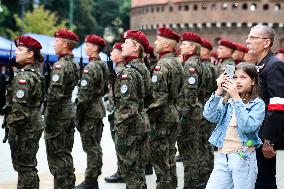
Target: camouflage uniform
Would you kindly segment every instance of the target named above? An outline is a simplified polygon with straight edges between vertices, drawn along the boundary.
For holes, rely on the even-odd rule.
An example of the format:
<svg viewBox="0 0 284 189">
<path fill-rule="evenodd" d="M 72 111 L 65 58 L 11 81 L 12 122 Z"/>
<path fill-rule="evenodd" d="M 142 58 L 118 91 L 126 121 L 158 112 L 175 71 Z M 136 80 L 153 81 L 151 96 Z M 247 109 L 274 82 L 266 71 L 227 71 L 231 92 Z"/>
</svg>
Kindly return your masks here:
<svg viewBox="0 0 284 189">
<path fill-rule="evenodd" d="M 218 78 L 225 70 L 226 65 L 235 65 L 235 63 L 233 59 L 231 58 L 225 58 L 227 59 L 223 59 L 218 63 L 217 68 L 217 72 L 216 77 Z"/>
<path fill-rule="evenodd" d="M 108 120 L 110 124 L 110 129 L 112 138 L 115 143 L 115 133 L 116 129 L 114 125 L 114 121 L 115 107 L 115 95 L 113 94 L 114 90 L 115 89 L 110 88 L 109 91 L 109 96 L 110 104 L 112 101 L 112 114 L 111 112 L 108 116 Z M 117 64 L 115 69 L 116 75 L 116 80 L 119 76 L 120 77 L 122 70 L 125 68 L 124 63 L 121 63 Z M 117 156 L 117 173 L 120 177 L 122 175 L 121 172 L 121 165 L 120 167 L 121 161 L 118 155 Z M 113 87 L 115 86 L 111 86 L 109 87 Z"/>
<path fill-rule="evenodd" d="M 117 154 L 121 162 L 120 166 L 121 166 L 122 175 L 126 182 L 127 189 L 142 189 L 146 188 L 146 184 L 141 176 L 139 169 L 141 166 L 139 159 L 142 155 L 140 150 L 140 146 L 143 145 L 143 137 L 146 132 L 146 128 L 145 119 L 143 115 L 144 103 L 143 105 L 144 100 L 145 92 L 143 79 L 138 71 L 130 64 L 136 65 L 137 63 L 135 59 L 126 64 L 125 68 L 116 80 L 115 85 L 115 106 L 114 125 L 116 129 L 115 136 L 115 145 Z"/>
<path fill-rule="evenodd" d="M 198 160 L 199 158 L 200 162 L 199 174 L 201 178 L 201 182 L 207 182 L 211 173 L 213 169 L 214 163 L 214 149 L 212 145 L 208 142 L 208 140 L 212 131 L 213 125 L 209 122 L 203 117 L 202 117 L 199 135 L 200 135 L 199 140 L 199 146 L 200 146 L 199 150 L 200 154 Z M 204 106 L 206 102 L 209 98 L 213 91 L 215 91 L 217 87 L 216 84 L 216 80 L 215 75 L 216 75 L 214 67 L 209 59 L 205 60 L 202 60 L 202 68 L 203 72 L 202 77 L 202 84 L 199 95 L 200 102 L 202 103 L 202 106 Z"/>
<path fill-rule="evenodd" d="M 11 102 L 11 108 L 6 117 L 6 122 L 9 129 L 8 138 L 10 146 L 13 166 L 18 173 L 18 183 L 17 188 L 26 189 L 39 189 L 39 179 L 36 167 L 37 163 L 36 156 L 39 147 L 39 143 L 44 127 L 44 122 L 39 111 L 40 107 L 40 103 L 42 96 L 42 82 L 38 66 L 33 64 L 29 64 L 24 66 L 14 78 L 8 95 Z"/>
<path fill-rule="evenodd" d="M 184 69 L 185 73 L 183 90 L 180 95 L 180 100 L 181 114 L 179 134 L 179 143 L 180 145 L 179 149 L 183 149 L 184 157 L 184 162 L 183 160 L 184 168 L 184 188 L 188 187 L 189 188 L 193 187 L 200 182 L 199 167 L 199 151 L 200 145 L 199 147 L 200 128 L 202 116 L 202 105 L 198 99 L 198 96 L 201 84 L 202 78 L 202 69 L 200 59 L 198 55 L 193 55 L 187 59 L 184 63 Z"/>
<path fill-rule="evenodd" d="M 79 74 L 79 65 L 74 60 L 72 55 L 65 55 L 58 60 L 52 67 L 50 84 L 48 90 L 47 101 L 47 105 L 45 113 L 45 121 L 46 125 L 45 132 L 45 136 L 47 151 L 47 157 L 50 171 L 54 178 L 54 189 L 73 189 L 75 182 L 75 176 L 74 172 L 73 159 L 71 154 L 74 141 L 74 127 L 75 129 L 74 118 L 75 114 L 71 100 L 72 91 L 78 82 Z"/>
<path fill-rule="evenodd" d="M 78 121 L 77 129 L 80 132 L 83 149 L 87 154 L 87 167 L 85 173 L 85 180 L 90 181 L 97 181 L 98 176 L 101 174 L 102 162 L 102 150 L 100 145 L 103 129 L 103 123 L 102 119 L 106 114 L 104 106 L 102 100 L 102 96 L 105 94 L 108 80 L 109 72 L 107 67 L 100 59 L 96 59 L 89 62 L 89 64 L 85 66 L 82 72 L 82 77 L 80 83 L 79 95 L 77 107 L 77 113 L 76 117 Z"/>
<path fill-rule="evenodd" d="M 147 108 L 151 103 L 153 99 L 152 98 L 152 85 L 150 72 L 146 66 L 144 62 L 139 61 L 139 59 L 137 59 L 132 62 L 132 67 L 136 69 L 141 75 L 143 79 L 145 92 L 144 101 L 144 107 Z M 150 155 L 149 146 L 148 133 L 150 128 L 150 124 L 149 119 L 147 114 L 144 109 L 142 113 L 144 118 L 144 123 L 142 124 L 146 124 L 147 129 L 143 137 L 143 145 L 140 146 L 140 154 L 143 154 L 140 157 L 141 168 L 139 168 L 140 174 L 146 184 L 145 172 L 145 168 L 146 166 L 150 161 Z"/>
<path fill-rule="evenodd" d="M 179 116 L 176 107 L 176 102 L 180 90 L 182 86 L 182 73 L 178 66 L 178 63 L 174 54 L 175 53 L 167 53 L 161 57 L 156 66 L 152 77 L 154 102 L 149 106 L 148 111 L 151 129 L 150 132 L 150 145 L 152 161 L 157 178 L 157 189 L 162 189 L 166 188 L 169 189 L 177 187 L 177 181 L 175 159 L 176 148 L 175 148 L 177 129 L 179 122 Z"/>
</svg>

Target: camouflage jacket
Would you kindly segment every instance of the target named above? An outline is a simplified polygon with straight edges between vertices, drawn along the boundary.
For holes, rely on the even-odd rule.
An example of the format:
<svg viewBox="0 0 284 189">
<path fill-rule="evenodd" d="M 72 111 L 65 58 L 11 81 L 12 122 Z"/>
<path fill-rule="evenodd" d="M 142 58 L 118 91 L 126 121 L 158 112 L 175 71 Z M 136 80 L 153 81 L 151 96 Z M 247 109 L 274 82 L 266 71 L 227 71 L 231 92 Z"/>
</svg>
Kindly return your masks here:
<svg viewBox="0 0 284 189">
<path fill-rule="evenodd" d="M 235 65 L 235 63 L 233 59 L 231 58 L 227 58 L 223 60 L 219 63 L 218 62 L 217 69 L 217 75 L 216 73 L 217 79 L 225 70 L 226 65 Z"/>
<path fill-rule="evenodd" d="M 201 64 L 200 57 L 196 55 L 193 55 L 187 60 L 183 63 L 185 73 L 184 80 L 184 85 L 181 93 L 180 94 L 180 107 L 182 107 L 182 111 L 187 114 L 194 106 L 198 101 L 198 96 L 200 92 L 200 89 L 202 81 L 202 69 Z"/>
<path fill-rule="evenodd" d="M 72 108 L 71 98 L 72 92 L 74 88 L 78 83 L 79 75 L 79 66 L 73 58 L 73 55 L 67 55 L 62 57 L 53 65 L 51 73 L 50 81 L 48 89 L 47 100 L 47 105 L 45 113 L 46 124 L 47 128 L 50 127 L 47 131 L 55 132 L 54 128 L 50 128 L 55 126 L 54 122 L 62 120 L 69 119 L 74 116 L 73 107 Z M 57 129 L 61 130 L 58 127 Z"/>
<path fill-rule="evenodd" d="M 162 56 L 158 62 L 154 70 L 152 78 L 153 88 L 153 92 L 154 102 L 150 105 L 148 109 L 148 113 L 153 117 L 154 116 L 158 120 L 162 122 L 179 122 L 179 118 L 178 113 L 176 107 L 177 100 L 180 91 L 182 87 L 182 73 L 174 53 L 169 53 Z"/>
<path fill-rule="evenodd" d="M 13 78 L 11 86 L 11 90 L 9 93 L 11 101 L 11 109 L 8 114 L 6 119 L 8 127 L 12 130 L 10 131 L 13 132 L 13 129 L 21 128 L 21 131 L 31 132 L 36 130 L 40 130 L 44 128 L 44 123 L 40 113 L 40 105 L 41 105 L 43 81 L 40 75 L 38 65 L 33 64 L 29 64 L 24 66 L 24 68 L 19 70 L 18 74 Z"/>
<path fill-rule="evenodd" d="M 117 128 L 120 125 L 126 125 L 131 122 L 136 121 L 137 117 L 143 111 L 144 107 L 143 103 L 145 94 L 144 83 L 143 79 L 141 75 L 137 69 L 133 68 L 133 65 L 136 65 L 136 60 L 134 59 L 126 64 L 125 67 L 118 76 L 116 80 L 114 88 L 115 102 L 115 108 L 114 123 Z"/>
<path fill-rule="evenodd" d="M 80 112 L 80 114 L 83 118 L 84 116 L 91 117 L 101 119 L 105 116 L 105 109 L 102 100 L 102 96 L 106 93 L 109 74 L 109 72 L 108 68 L 101 60 L 97 59 L 90 62 L 85 66 L 82 72 L 82 77 L 80 83 L 79 91 L 79 95 L 77 107 L 77 113 Z M 76 117 L 80 119 L 82 117 Z"/>
<path fill-rule="evenodd" d="M 202 77 L 202 82 L 200 92 L 200 100 L 201 100 L 203 104 L 207 101 L 212 93 L 213 92 L 215 91 L 217 87 L 216 84 L 216 73 L 215 68 L 212 64 L 210 59 L 205 59 L 207 60 L 202 60 L 202 68 L 203 72 Z"/>
</svg>

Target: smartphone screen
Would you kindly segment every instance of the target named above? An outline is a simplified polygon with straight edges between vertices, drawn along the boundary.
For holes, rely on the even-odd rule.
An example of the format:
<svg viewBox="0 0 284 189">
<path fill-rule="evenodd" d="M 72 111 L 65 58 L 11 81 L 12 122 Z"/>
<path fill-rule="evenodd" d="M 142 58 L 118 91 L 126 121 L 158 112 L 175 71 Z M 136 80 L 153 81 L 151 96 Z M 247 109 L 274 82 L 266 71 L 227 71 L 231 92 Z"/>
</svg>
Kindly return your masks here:
<svg viewBox="0 0 284 189">
<path fill-rule="evenodd" d="M 233 65 L 226 65 L 225 71 L 227 75 L 228 75 L 231 80 L 233 79 L 234 74 L 235 70 L 235 66 Z"/>
</svg>

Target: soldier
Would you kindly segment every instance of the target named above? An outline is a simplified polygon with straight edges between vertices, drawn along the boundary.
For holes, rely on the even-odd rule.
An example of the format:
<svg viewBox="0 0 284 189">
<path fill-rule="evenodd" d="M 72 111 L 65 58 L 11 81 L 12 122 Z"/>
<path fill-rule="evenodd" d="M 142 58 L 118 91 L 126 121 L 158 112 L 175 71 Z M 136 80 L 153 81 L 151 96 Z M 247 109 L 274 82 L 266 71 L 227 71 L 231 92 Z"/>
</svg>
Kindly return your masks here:
<svg viewBox="0 0 284 189">
<path fill-rule="evenodd" d="M 284 61 L 284 48 L 279 48 L 277 51 L 276 55 L 283 63 Z"/>
<path fill-rule="evenodd" d="M 179 41 L 179 36 L 172 30 L 165 28 L 158 28 L 157 38 L 154 44 L 156 53 L 159 53 L 159 60 L 154 70 L 152 78 L 153 88 L 153 94 L 154 100 L 147 110 L 150 120 L 150 146 L 152 162 L 154 167 L 157 178 L 157 189 L 162 189 L 166 188 L 169 189 L 176 188 L 177 186 L 176 164 L 175 159 L 176 150 L 175 146 L 177 134 L 177 129 L 179 122 L 179 115 L 176 107 L 176 103 L 182 84 L 182 74 L 175 56 L 175 50 L 176 46 Z"/>
<path fill-rule="evenodd" d="M 98 189 L 98 183 L 97 179 L 101 173 L 102 163 L 102 149 L 100 144 L 104 125 L 102 120 L 106 115 L 105 109 L 101 98 L 105 95 L 108 83 L 109 71 L 107 66 L 100 60 L 99 54 L 104 46 L 106 45 L 105 40 L 99 36 L 93 34 L 85 36 L 85 43 L 86 45 L 85 50 L 86 54 L 89 58 L 89 63 L 83 68 L 82 75 L 80 83 L 78 100 L 77 107 L 77 113 L 76 117 L 78 122 L 77 128 L 80 133 L 83 149 L 87 155 L 87 167 L 85 173 L 85 179 L 80 185 L 76 186 L 76 189 Z"/>
<path fill-rule="evenodd" d="M 218 78 L 220 74 L 224 72 L 226 64 L 227 65 L 235 65 L 235 63 L 233 59 L 232 60 L 232 55 L 234 51 L 236 48 L 233 42 L 226 40 L 221 39 L 219 42 L 218 50 L 217 51 L 219 62 L 217 66 L 217 76 Z"/>
<path fill-rule="evenodd" d="M 201 38 L 196 34 L 190 32 L 186 32 L 181 35 L 181 47 L 180 45 L 181 53 L 184 56 L 183 63 L 185 73 L 184 80 L 184 84 L 183 89 L 180 96 L 180 105 L 181 109 L 180 112 L 181 116 L 180 123 L 180 128 L 179 130 L 181 134 L 179 136 L 180 143 L 183 147 L 184 159 L 184 189 L 193 188 L 200 184 L 201 180 L 199 172 L 200 161 L 199 160 L 199 134 L 202 116 L 202 106 L 198 98 L 200 92 L 200 88 L 202 83 L 202 70 L 200 58 L 201 42 Z"/>
<path fill-rule="evenodd" d="M 200 163 L 199 173 L 202 180 L 202 182 L 205 186 L 205 184 L 209 178 L 214 166 L 214 148 L 208 141 L 209 138 L 212 131 L 213 125 L 209 122 L 203 117 L 202 117 L 200 130 L 199 134 L 200 134 L 199 140 L 200 148 L 199 147 L 200 155 L 200 159 L 199 157 Z M 212 92 L 216 91 L 216 73 L 215 66 L 211 63 L 210 56 L 210 52 L 213 48 L 211 43 L 207 40 L 206 39 L 202 39 L 201 48 L 201 57 L 203 71 L 202 78 L 202 86 L 200 92 L 199 98 L 201 103 L 203 107 L 209 98 Z"/>
<path fill-rule="evenodd" d="M 56 54 L 59 55 L 59 60 L 53 64 L 48 90 L 47 101 L 47 105 L 45 113 L 45 121 L 46 125 L 45 132 L 45 139 L 47 151 L 47 157 L 50 171 L 54 178 L 54 189 L 73 189 L 75 186 L 75 178 L 73 160 L 71 153 L 73 148 L 75 127 L 74 120 L 75 114 L 71 100 L 72 91 L 78 82 L 79 76 L 79 66 L 73 58 L 72 50 L 74 49 L 79 39 L 75 33 L 64 29 L 59 29 L 54 33 L 55 39 L 53 46 Z"/>
<path fill-rule="evenodd" d="M 112 50 L 111 54 L 111 58 L 115 65 L 116 78 L 121 75 L 121 71 L 125 68 L 124 65 L 124 59 L 122 55 L 122 46 L 121 48 L 122 43 L 115 43 Z M 115 142 L 115 131 L 116 129 L 114 127 L 114 116 L 115 106 L 114 101 L 115 103 L 114 89 L 112 85 L 110 87 L 109 94 L 110 106 L 111 106 L 110 110 L 111 114 L 109 114 L 108 119 L 108 120 L 110 124 L 111 135 L 114 142 Z M 108 177 L 105 177 L 105 181 L 109 183 L 124 183 L 125 181 L 122 176 L 121 168 L 120 163 L 121 165 L 121 158 L 120 160 L 118 154 L 117 156 L 117 169 L 116 173 Z"/>
<path fill-rule="evenodd" d="M 43 81 L 42 80 L 39 69 L 39 65 L 43 60 L 40 50 L 42 47 L 38 41 L 28 36 L 20 36 L 15 39 L 16 51 L 16 62 L 20 64 L 20 69 L 18 73 L 13 79 L 7 98 L 7 104 L 9 104 L 6 120 L 7 127 L 9 128 L 8 139 L 10 145 L 12 161 L 14 169 L 18 172 L 18 180 L 17 189 L 39 189 L 39 179 L 36 168 L 37 164 L 36 155 L 39 147 L 39 143 L 44 127 L 44 122 L 41 116 L 40 109 L 42 94 Z"/>
<path fill-rule="evenodd" d="M 248 51 L 247 47 L 246 47 L 243 45 L 239 43 L 234 43 L 234 44 L 236 48 L 233 53 L 232 57 L 235 62 L 236 65 L 239 64 L 239 63 L 244 61 L 244 57 L 245 55 Z"/>
<path fill-rule="evenodd" d="M 149 44 L 147 39 L 143 32 L 134 30 L 129 30 L 124 33 L 124 42 L 122 45 L 122 55 L 125 60 L 125 69 L 122 70 L 115 83 L 114 91 L 115 99 L 115 106 L 116 108 L 114 117 L 115 135 L 115 145 L 117 154 L 121 160 L 121 164 L 120 164 L 123 177 L 126 182 L 126 187 L 129 189 L 146 189 L 147 187 L 145 180 L 145 175 L 139 170 L 143 166 L 140 157 L 142 156 L 140 146 L 143 145 L 143 138 L 146 132 L 146 126 L 143 115 L 145 92 L 144 83 L 142 74 L 137 70 L 137 64 L 142 63 L 142 59 L 143 53 Z"/>
</svg>

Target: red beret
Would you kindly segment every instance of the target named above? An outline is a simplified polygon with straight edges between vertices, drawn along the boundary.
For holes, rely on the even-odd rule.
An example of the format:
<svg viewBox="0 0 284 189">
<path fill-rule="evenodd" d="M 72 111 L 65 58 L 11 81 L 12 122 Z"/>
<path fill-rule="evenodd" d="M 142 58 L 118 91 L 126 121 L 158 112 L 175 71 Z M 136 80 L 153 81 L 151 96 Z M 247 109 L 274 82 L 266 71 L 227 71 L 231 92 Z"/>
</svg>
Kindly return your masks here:
<svg viewBox="0 0 284 189">
<path fill-rule="evenodd" d="M 232 42 L 228 40 L 221 39 L 220 41 L 219 39 L 219 44 L 220 46 L 224 46 L 233 50 L 237 49 L 236 48 L 236 47 L 233 42 Z"/>
<path fill-rule="evenodd" d="M 216 58 L 218 58 L 218 55 L 216 51 L 211 51 L 210 56 Z"/>
<path fill-rule="evenodd" d="M 172 39 L 178 42 L 179 42 L 180 38 L 179 35 L 172 30 L 164 27 L 162 27 L 158 29 L 157 34 L 159 36 L 164 37 L 170 39 Z"/>
<path fill-rule="evenodd" d="M 185 32 L 181 34 L 181 41 L 187 41 L 194 42 L 200 44 L 201 44 L 201 40 L 200 36 L 197 35 L 197 34 L 189 32 Z"/>
<path fill-rule="evenodd" d="M 154 53 L 154 49 L 152 45 L 149 44 L 148 49 L 147 47 L 146 53 L 150 54 L 153 53 Z"/>
<path fill-rule="evenodd" d="M 115 43 L 113 47 L 113 49 L 117 49 L 121 51 L 122 51 L 122 45 L 121 47 L 122 43 Z"/>
<path fill-rule="evenodd" d="M 201 42 L 201 46 L 210 50 L 214 49 L 213 48 L 212 44 L 211 44 L 209 40 L 208 42 L 208 40 L 203 38 Z"/>
<path fill-rule="evenodd" d="M 15 41 L 15 45 L 16 47 L 21 46 L 23 46 L 34 49 L 41 49 L 42 47 L 40 43 L 35 39 L 31 37 L 27 36 L 20 36 L 16 37 Z"/>
<path fill-rule="evenodd" d="M 62 38 L 72 40 L 78 42 L 79 40 L 78 36 L 73 32 L 66 29 L 59 29 L 54 33 L 54 37 L 58 38 Z"/>
<path fill-rule="evenodd" d="M 105 40 L 101 37 L 97 35 L 93 34 L 91 35 L 87 35 L 85 38 L 85 42 L 88 43 L 93 43 L 99 46 L 106 46 L 106 44 Z"/>
<path fill-rule="evenodd" d="M 284 48 L 279 48 L 277 52 L 278 53 L 283 53 L 284 55 Z"/>
<path fill-rule="evenodd" d="M 234 44 L 236 48 L 236 50 L 241 51 L 245 53 L 249 52 L 248 51 L 248 48 L 243 45 L 239 43 L 234 43 Z"/>
<path fill-rule="evenodd" d="M 123 35 L 124 40 L 128 38 L 132 39 L 136 41 L 142 45 L 144 49 L 144 51 L 146 51 L 149 45 L 149 44 L 148 40 L 146 36 L 143 32 L 136 30 L 126 30 L 128 31 L 124 32 L 124 37 Z"/>
</svg>

